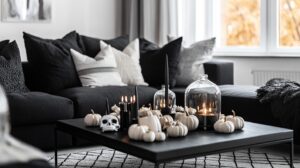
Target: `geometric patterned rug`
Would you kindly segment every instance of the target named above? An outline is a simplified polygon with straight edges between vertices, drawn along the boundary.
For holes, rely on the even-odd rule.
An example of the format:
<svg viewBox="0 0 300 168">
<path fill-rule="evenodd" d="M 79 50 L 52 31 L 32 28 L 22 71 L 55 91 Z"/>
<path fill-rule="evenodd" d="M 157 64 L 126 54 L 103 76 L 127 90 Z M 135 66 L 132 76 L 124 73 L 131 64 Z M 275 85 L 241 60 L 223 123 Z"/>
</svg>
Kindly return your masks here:
<svg viewBox="0 0 300 168">
<path fill-rule="evenodd" d="M 251 149 L 250 151 L 246 150 L 241 150 L 233 152 L 229 152 L 218 154 L 211 155 L 190 159 L 181 160 L 160 164 L 160 167 L 165 168 L 175 168 L 173 167 L 183 168 L 187 167 L 188 168 L 229 168 L 288 168 L 289 166 L 288 162 L 289 158 L 275 154 L 270 153 L 266 153 L 257 149 Z M 58 162 L 59 168 L 103 168 L 101 167 L 110 168 L 145 168 L 154 167 L 153 163 L 106 147 L 99 147 L 99 149 L 86 152 L 71 153 L 67 154 L 62 154 L 58 155 Z M 295 168 L 300 168 L 300 160 L 294 160 L 294 164 Z M 54 166 L 54 157 L 50 157 L 49 162 Z"/>
</svg>

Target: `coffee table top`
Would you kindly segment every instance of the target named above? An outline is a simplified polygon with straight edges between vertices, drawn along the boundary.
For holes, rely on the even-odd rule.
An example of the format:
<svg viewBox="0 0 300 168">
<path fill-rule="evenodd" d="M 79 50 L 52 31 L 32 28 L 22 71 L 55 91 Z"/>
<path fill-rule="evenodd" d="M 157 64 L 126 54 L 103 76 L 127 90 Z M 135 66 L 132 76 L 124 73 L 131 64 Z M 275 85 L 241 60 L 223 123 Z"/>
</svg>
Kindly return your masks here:
<svg viewBox="0 0 300 168">
<path fill-rule="evenodd" d="M 196 131 L 190 132 L 186 137 L 176 138 L 167 138 L 167 140 L 163 142 L 146 143 L 146 142 L 130 140 L 127 134 L 127 131 L 123 132 L 110 132 L 102 133 L 99 127 L 86 127 L 84 124 L 83 119 L 72 119 L 68 120 L 62 120 L 57 122 L 57 129 L 91 141 L 95 143 L 109 147 L 150 161 L 158 163 L 172 160 L 188 158 L 215 153 L 217 153 L 239 149 L 268 145 L 293 141 L 293 130 L 248 122 L 245 122 L 245 126 L 243 130 L 230 134 L 220 134 L 213 131 Z"/>
</svg>

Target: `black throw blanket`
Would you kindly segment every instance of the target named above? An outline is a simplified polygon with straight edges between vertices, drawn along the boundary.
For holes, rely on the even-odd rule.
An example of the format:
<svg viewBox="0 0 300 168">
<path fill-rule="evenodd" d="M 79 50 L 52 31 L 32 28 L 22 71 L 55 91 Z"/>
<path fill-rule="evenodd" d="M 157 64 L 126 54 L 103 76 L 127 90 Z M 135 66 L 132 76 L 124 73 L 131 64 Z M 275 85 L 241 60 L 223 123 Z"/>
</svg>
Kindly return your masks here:
<svg viewBox="0 0 300 168">
<path fill-rule="evenodd" d="M 292 81 L 279 78 L 275 78 L 268 81 L 265 86 L 260 87 L 257 91 L 257 96 L 261 103 L 270 103 L 273 116 L 276 119 L 281 122 L 281 126 L 295 130 L 294 131 L 294 136 L 295 140 L 299 145 L 298 139 L 300 139 L 300 84 Z"/>
</svg>

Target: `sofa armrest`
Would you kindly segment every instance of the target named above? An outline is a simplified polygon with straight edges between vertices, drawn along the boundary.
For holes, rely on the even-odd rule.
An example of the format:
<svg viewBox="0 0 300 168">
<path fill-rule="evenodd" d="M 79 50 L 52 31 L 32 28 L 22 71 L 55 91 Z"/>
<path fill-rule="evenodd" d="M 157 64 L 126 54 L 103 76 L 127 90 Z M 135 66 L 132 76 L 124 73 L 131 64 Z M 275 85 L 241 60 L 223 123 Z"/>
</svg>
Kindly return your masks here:
<svg viewBox="0 0 300 168">
<path fill-rule="evenodd" d="M 234 66 L 233 62 L 228 61 L 212 60 L 212 61 L 204 63 L 204 70 L 206 75 L 207 73 L 209 80 L 210 80 L 216 84 L 219 85 L 229 84 L 233 84 L 234 83 L 233 70 Z"/>
</svg>

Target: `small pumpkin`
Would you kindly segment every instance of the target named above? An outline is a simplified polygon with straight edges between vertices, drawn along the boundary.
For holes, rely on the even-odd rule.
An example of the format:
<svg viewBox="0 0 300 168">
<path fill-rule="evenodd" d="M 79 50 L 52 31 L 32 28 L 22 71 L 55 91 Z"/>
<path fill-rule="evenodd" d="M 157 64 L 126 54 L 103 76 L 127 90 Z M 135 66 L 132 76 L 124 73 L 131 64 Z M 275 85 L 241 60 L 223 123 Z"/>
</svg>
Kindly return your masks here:
<svg viewBox="0 0 300 168">
<path fill-rule="evenodd" d="M 215 122 L 214 126 L 214 130 L 217 132 L 222 133 L 230 133 L 234 132 L 235 128 L 233 123 L 231 121 L 227 121 L 225 117 L 224 119 L 219 119 L 219 120 Z"/>
<path fill-rule="evenodd" d="M 179 120 L 179 118 L 182 118 L 180 117 L 185 116 L 185 112 L 176 112 L 175 115 L 175 120 Z"/>
<path fill-rule="evenodd" d="M 178 112 L 184 112 L 185 111 L 183 107 L 181 106 L 176 106 L 175 111 Z"/>
<path fill-rule="evenodd" d="M 152 131 L 149 130 L 143 134 L 143 140 L 146 142 L 154 142 L 155 138 L 155 133 Z"/>
<path fill-rule="evenodd" d="M 187 135 L 188 131 L 188 129 L 185 125 L 178 121 L 176 121 L 176 123 L 171 125 L 171 126 L 167 128 L 167 135 L 171 137 L 182 137 Z"/>
<path fill-rule="evenodd" d="M 158 141 L 165 141 L 166 139 L 166 134 L 163 132 L 159 132 L 155 133 L 155 140 Z"/>
<path fill-rule="evenodd" d="M 161 132 L 161 125 L 159 120 L 157 116 L 152 114 L 151 112 L 148 116 L 142 117 L 139 118 L 138 121 L 140 125 L 145 125 L 149 127 L 152 131 L 157 132 Z"/>
<path fill-rule="evenodd" d="M 141 125 L 135 124 L 134 124 L 130 126 L 128 130 L 128 135 L 130 139 L 137 140 L 143 140 L 143 136 L 145 132 L 146 133 L 149 129 L 148 126 Z"/>
<path fill-rule="evenodd" d="M 186 125 L 189 131 L 195 130 L 197 129 L 199 125 L 199 121 L 197 117 L 194 115 L 189 115 L 189 114 L 187 111 L 185 115 L 180 115 L 179 119 L 178 117 L 178 121 L 179 121 L 185 125 Z"/>
<path fill-rule="evenodd" d="M 165 115 L 161 117 L 160 116 L 159 120 L 161 124 L 162 128 L 163 128 L 166 122 L 172 122 L 173 120 L 172 116 L 168 115 Z"/>
<path fill-rule="evenodd" d="M 91 109 L 91 113 L 86 115 L 84 119 L 84 122 L 86 126 L 98 126 L 100 125 L 101 115 L 96 113 L 95 113 L 93 109 Z"/>
<path fill-rule="evenodd" d="M 116 105 L 115 105 L 111 107 L 111 110 L 119 115 L 120 113 L 120 107 L 119 107 Z"/>
<path fill-rule="evenodd" d="M 187 111 L 190 115 L 194 115 L 197 111 L 195 108 L 190 107 L 188 108 L 187 106 L 185 111 Z"/>
<path fill-rule="evenodd" d="M 244 125 L 244 121 L 245 122 L 243 118 L 239 116 L 236 116 L 236 114 L 234 110 L 232 110 L 233 115 L 226 116 L 226 120 L 229 121 L 231 121 L 234 125 L 236 130 L 243 129 Z"/>
</svg>

